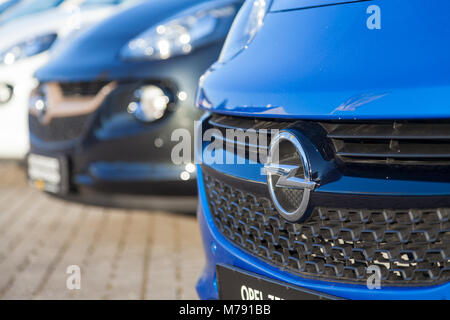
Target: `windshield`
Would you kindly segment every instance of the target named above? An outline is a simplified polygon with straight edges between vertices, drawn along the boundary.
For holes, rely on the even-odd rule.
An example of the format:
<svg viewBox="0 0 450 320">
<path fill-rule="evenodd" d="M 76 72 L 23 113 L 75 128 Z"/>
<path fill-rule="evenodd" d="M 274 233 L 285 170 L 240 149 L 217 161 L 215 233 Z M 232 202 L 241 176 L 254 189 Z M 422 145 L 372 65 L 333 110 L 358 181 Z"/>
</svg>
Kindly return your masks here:
<svg viewBox="0 0 450 320">
<path fill-rule="evenodd" d="M 7 11 L 0 19 L 0 24 L 13 20 L 17 18 L 37 13 L 59 6 L 59 5 L 66 0 L 24 0 L 16 6 Z"/>
</svg>

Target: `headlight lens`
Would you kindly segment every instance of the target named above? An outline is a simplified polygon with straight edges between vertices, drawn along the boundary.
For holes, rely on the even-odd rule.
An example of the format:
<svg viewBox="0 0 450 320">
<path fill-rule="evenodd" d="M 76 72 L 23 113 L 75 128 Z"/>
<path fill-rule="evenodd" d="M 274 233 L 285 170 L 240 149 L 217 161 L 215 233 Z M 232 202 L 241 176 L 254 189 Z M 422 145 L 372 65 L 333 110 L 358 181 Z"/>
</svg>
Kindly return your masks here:
<svg viewBox="0 0 450 320">
<path fill-rule="evenodd" d="M 152 85 L 148 85 L 142 87 L 135 92 L 135 96 L 136 100 L 131 102 L 128 106 L 128 112 L 134 114 L 136 117 L 138 119 L 145 122 L 152 122 L 161 119 L 165 114 L 170 103 L 170 99 L 162 89 L 156 86 Z"/>
<path fill-rule="evenodd" d="M 237 16 L 233 24 L 218 61 L 223 63 L 228 61 L 239 53 L 249 45 L 263 25 L 265 17 L 270 7 L 272 0 L 247 0 L 242 7 Z"/>
<path fill-rule="evenodd" d="M 237 10 L 236 5 L 226 5 L 226 6 L 204 9 L 191 10 L 171 20 L 151 28 L 129 42 L 121 51 L 121 57 L 126 60 L 164 60 L 176 56 L 189 54 L 194 49 L 225 37 L 231 25 Z"/>
<path fill-rule="evenodd" d="M 10 65 L 21 59 L 33 56 L 43 52 L 49 49 L 55 41 L 57 37 L 57 35 L 53 33 L 32 38 L 26 41 L 17 44 L 0 53 L 0 62 L 5 64 Z"/>
</svg>

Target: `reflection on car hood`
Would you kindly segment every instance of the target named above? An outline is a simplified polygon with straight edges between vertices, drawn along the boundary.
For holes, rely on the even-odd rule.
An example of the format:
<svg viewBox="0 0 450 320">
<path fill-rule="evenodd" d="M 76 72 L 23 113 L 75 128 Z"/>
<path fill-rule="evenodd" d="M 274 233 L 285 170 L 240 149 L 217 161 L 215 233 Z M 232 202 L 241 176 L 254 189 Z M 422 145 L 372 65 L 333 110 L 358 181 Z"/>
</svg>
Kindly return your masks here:
<svg viewBox="0 0 450 320">
<path fill-rule="evenodd" d="M 248 48 L 224 65 L 217 64 L 205 75 L 199 95 L 199 103 L 204 109 L 232 115 L 306 119 L 364 119 L 387 118 L 391 119 L 422 118 L 450 118 L 450 43 L 443 39 L 450 39 L 448 16 L 450 1 L 444 0 L 429 1 L 409 0 L 406 7 L 403 0 L 374 0 L 314 8 L 273 13 L 269 13 L 262 28 Z M 366 24 L 368 6 L 381 5 L 381 30 L 370 30 Z"/>
</svg>

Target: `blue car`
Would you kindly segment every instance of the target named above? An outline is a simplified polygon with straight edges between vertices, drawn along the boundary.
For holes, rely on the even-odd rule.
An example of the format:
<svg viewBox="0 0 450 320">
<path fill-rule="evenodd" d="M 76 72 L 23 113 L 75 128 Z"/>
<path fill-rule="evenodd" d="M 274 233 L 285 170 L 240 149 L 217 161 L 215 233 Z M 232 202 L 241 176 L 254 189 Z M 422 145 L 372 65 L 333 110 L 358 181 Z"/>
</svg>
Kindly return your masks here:
<svg viewBox="0 0 450 320">
<path fill-rule="evenodd" d="M 198 129 L 203 138 L 197 149 L 200 205 L 198 213 L 207 260 L 206 266 L 197 286 L 199 296 L 205 299 L 449 299 L 450 295 L 450 56 L 448 17 L 450 2 L 443 0 L 381 0 L 361 1 L 337 0 L 247 0 L 235 20 L 218 62 L 213 65 L 201 79 L 196 103 L 207 112 Z"/>
<path fill-rule="evenodd" d="M 174 130 L 193 131 L 193 122 L 201 117 L 202 112 L 195 107 L 195 94 L 200 76 L 217 59 L 233 20 L 242 3 L 241 0 L 151 0 L 132 3 L 121 11 L 89 29 L 81 32 L 71 41 L 67 41 L 53 51 L 50 62 L 34 74 L 40 85 L 31 94 L 29 111 L 30 151 L 27 162 L 29 181 L 38 188 L 47 192 L 76 200 L 92 202 L 102 198 L 108 202 L 123 196 L 129 200 L 129 196 L 167 196 L 171 203 L 174 197 L 183 196 L 182 209 L 186 209 L 185 196 L 190 202 L 195 212 L 196 194 L 196 168 L 190 155 L 188 163 L 174 163 L 171 156 L 172 148 L 176 141 L 172 135 Z"/>
</svg>

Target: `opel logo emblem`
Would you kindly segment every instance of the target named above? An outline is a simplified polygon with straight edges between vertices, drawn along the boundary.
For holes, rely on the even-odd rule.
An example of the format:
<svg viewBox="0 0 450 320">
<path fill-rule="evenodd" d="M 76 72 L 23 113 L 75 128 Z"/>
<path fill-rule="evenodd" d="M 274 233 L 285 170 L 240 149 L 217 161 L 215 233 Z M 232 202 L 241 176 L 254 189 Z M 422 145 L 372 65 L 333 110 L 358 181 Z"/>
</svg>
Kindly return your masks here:
<svg viewBox="0 0 450 320">
<path fill-rule="evenodd" d="M 303 148 L 300 142 L 294 134 L 288 131 L 281 131 L 272 141 L 270 146 L 267 164 L 263 167 L 267 177 L 269 192 L 275 207 L 279 214 L 285 219 L 290 222 L 297 222 L 302 219 L 307 211 L 311 192 L 316 187 L 316 183 L 311 180 L 310 164 Z"/>
</svg>

